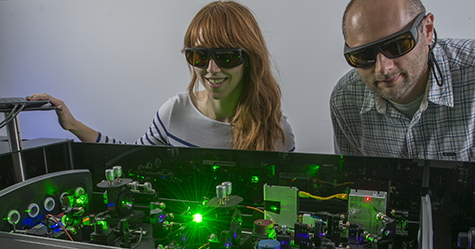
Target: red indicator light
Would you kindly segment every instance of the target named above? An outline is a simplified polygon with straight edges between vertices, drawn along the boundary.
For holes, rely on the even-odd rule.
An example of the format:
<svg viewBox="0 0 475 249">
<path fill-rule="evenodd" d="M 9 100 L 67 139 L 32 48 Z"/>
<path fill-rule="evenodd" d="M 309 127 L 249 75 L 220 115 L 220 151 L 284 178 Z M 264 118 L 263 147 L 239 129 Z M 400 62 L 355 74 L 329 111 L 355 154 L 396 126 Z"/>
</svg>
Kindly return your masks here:
<svg viewBox="0 0 475 249">
<path fill-rule="evenodd" d="M 366 197 L 365 199 L 366 201 L 370 201 L 372 199 L 370 197 Z"/>
</svg>

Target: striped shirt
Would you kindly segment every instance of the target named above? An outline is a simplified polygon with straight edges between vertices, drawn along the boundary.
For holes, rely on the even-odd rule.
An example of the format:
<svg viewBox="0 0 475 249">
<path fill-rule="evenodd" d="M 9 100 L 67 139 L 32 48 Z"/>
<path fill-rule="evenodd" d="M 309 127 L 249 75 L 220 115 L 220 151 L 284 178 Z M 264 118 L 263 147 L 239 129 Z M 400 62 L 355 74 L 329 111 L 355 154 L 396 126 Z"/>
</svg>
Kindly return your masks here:
<svg viewBox="0 0 475 249">
<path fill-rule="evenodd" d="M 211 119 L 204 115 L 194 106 L 188 93 L 180 93 L 171 98 L 160 107 L 148 129 L 142 137 L 135 142 L 135 144 L 146 145 L 162 145 L 182 147 L 219 148 L 228 149 L 232 149 L 231 127 L 229 123 L 222 122 Z M 295 147 L 294 136 L 290 125 L 284 115 L 281 121 L 281 125 L 284 130 L 286 138 L 286 142 L 285 147 L 277 150 L 284 151 L 294 151 Z M 99 134 L 96 142 L 105 143 L 125 143 L 109 137 L 99 132 Z"/>
<path fill-rule="evenodd" d="M 475 150 L 474 146 L 475 130 L 475 41 L 464 39 L 440 39 L 433 51 L 440 68 L 443 79 L 443 86 L 438 86 L 433 73 L 430 74 L 426 92 L 419 108 L 411 118 L 406 117 L 385 100 L 375 94 L 365 85 L 354 68 L 341 78 L 333 90 L 330 101 L 330 105 L 334 136 L 335 153 L 343 155 L 355 155 L 385 157 L 442 160 L 475 161 Z M 441 83 L 440 75 L 436 74 Z"/>
</svg>

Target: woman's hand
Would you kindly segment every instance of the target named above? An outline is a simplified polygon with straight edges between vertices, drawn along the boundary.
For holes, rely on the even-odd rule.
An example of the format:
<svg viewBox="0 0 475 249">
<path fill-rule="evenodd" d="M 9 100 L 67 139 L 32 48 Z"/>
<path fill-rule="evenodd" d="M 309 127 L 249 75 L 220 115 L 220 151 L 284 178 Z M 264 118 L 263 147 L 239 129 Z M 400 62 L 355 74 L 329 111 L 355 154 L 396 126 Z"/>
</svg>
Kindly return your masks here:
<svg viewBox="0 0 475 249">
<path fill-rule="evenodd" d="M 26 97 L 27 101 L 38 101 L 45 100 L 49 101 L 52 105 L 56 107 L 56 113 L 58 117 L 58 120 L 62 128 L 71 132 L 78 137 L 81 141 L 86 142 L 95 142 L 98 136 L 98 132 L 80 122 L 81 121 L 76 120 L 66 105 L 63 101 L 45 93 L 38 94 L 33 94 Z"/>
<path fill-rule="evenodd" d="M 56 107 L 56 112 L 58 116 L 58 120 L 62 128 L 69 131 L 74 129 L 75 122 L 77 122 L 63 101 L 45 93 L 40 93 L 42 94 L 33 94 L 25 98 L 29 101 L 40 101 L 45 100 L 49 101 L 52 105 Z"/>
</svg>

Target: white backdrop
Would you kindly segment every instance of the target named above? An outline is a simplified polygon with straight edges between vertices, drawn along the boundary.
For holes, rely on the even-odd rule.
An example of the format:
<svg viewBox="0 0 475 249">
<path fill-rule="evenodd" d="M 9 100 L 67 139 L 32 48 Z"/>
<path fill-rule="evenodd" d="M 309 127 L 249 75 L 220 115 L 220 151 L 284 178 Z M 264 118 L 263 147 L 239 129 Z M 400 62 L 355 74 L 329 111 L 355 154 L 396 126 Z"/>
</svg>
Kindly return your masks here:
<svg viewBox="0 0 475 249">
<path fill-rule="evenodd" d="M 142 1 L 120 0 L 0 0 L 0 97 L 11 97 L 26 96 L 34 93 L 47 92 L 65 101 L 77 119 L 102 132 L 123 141 L 133 142 L 144 133 L 161 104 L 178 92 L 185 91 L 191 76 L 181 51 L 185 31 L 194 14 L 210 0 L 152 0 Z M 283 110 L 293 128 L 296 139 L 296 151 L 333 154 L 332 129 L 328 104 L 331 90 L 341 76 L 350 69 L 343 58 L 342 51 L 344 42 L 341 33 L 341 18 L 348 0 L 240 0 L 252 10 L 260 24 L 272 54 L 277 76 L 283 90 Z M 426 9 L 435 15 L 435 26 L 440 37 L 475 38 L 474 18 L 475 0 L 425 0 Z M 20 119 L 22 138 L 29 139 L 42 137 L 59 138 L 76 138 L 69 133 L 61 129 L 53 111 L 21 112 Z M 5 129 L 1 129 L 0 135 L 5 135 Z"/>
</svg>

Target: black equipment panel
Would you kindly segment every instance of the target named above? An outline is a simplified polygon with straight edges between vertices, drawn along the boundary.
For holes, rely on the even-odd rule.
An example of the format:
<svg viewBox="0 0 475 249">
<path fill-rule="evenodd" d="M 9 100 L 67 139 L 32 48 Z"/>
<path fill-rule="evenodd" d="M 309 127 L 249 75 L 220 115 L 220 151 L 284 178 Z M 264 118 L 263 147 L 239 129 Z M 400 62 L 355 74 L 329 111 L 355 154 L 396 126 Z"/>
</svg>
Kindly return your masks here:
<svg viewBox="0 0 475 249">
<path fill-rule="evenodd" d="M 280 248 L 335 248 L 340 245 L 351 248 L 432 248 L 463 248 L 471 242 L 471 234 L 475 239 L 475 210 L 474 206 L 475 162 L 460 162 L 328 155 L 305 153 L 291 153 L 128 145 L 71 143 L 71 167 L 89 172 L 72 178 L 63 174 L 66 179 L 56 191 L 47 190 L 44 185 L 33 189 L 22 184 L 24 200 L 16 201 L 17 196 L 1 194 L 12 191 L 8 188 L 0 191 L 0 214 L 3 220 L 0 226 L 0 231 L 11 232 L 14 226 L 4 219 L 13 208 L 23 212 L 16 227 L 18 233 L 24 233 L 49 214 L 65 220 L 66 230 L 70 229 L 72 240 L 125 248 L 257 248 L 268 239 L 280 242 Z M 29 203 L 36 203 L 41 210 L 46 196 L 58 200 L 64 189 L 69 189 L 70 203 L 58 206 L 49 212 L 41 212 L 36 219 L 29 218 Z M 228 200 L 217 198 L 218 186 L 226 182 L 232 183 L 232 193 Z M 70 191 L 82 185 L 88 197 L 88 205 L 80 206 L 76 202 L 79 196 Z M 69 239 L 61 230 L 28 232 L 39 236 Z M 106 170 L 110 170 L 121 165 L 120 183 L 106 180 Z M 359 223 L 366 219 L 373 219 L 372 223 Z M 29 157 L 29 162 L 42 159 Z M 297 210 L 295 214 L 287 212 L 293 208 Z M 31 150 L 30 155 L 41 155 Z M 196 221 L 199 213 L 200 222 Z"/>
</svg>

